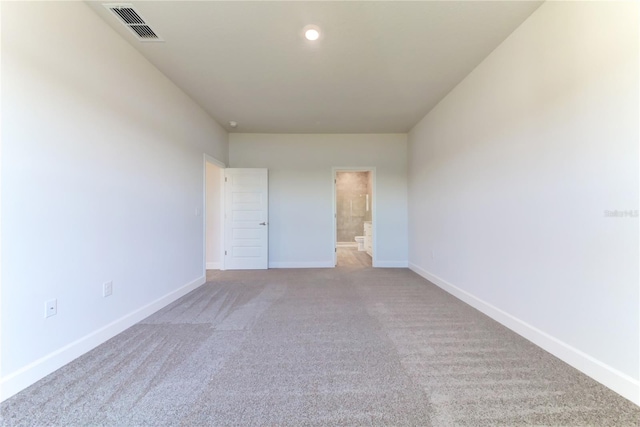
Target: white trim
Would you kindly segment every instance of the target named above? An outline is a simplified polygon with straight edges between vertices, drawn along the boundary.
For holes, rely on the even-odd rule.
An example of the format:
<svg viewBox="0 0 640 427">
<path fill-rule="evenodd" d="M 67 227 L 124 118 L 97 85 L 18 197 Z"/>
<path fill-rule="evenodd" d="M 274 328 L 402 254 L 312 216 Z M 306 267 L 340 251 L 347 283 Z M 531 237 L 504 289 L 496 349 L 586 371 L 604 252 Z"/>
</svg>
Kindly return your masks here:
<svg viewBox="0 0 640 427">
<path fill-rule="evenodd" d="M 332 239 L 333 267 L 337 266 L 337 254 L 336 250 L 337 246 L 337 208 L 336 197 L 337 199 L 336 186 L 337 172 L 369 172 L 373 175 L 371 176 L 372 184 L 372 200 L 371 204 L 373 240 L 372 245 L 372 267 L 379 267 L 377 259 L 377 217 L 376 213 L 377 199 L 376 189 L 377 185 L 377 178 L 376 167 L 367 167 L 358 166 L 354 167 L 332 167 L 332 220 L 333 226 L 332 231 L 333 237 Z"/>
<path fill-rule="evenodd" d="M 206 265 L 206 269 L 209 270 L 221 270 L 222 268 L 222 262 L 207 262 Z"/>
<path fill-rule="evenodd" d="M 204 160 L 208 162 L 214 164 L 219 167 L 224 169 L 225 168 L 227 167 L 225 163 L 216 159 L 216 158 L 204 153 Z"/>
<path fill-rule="evenodd" d="M 205 283 L 205 276 L 198 278 L 183 286 L 163 296 L 148 304 L 137 309 L 67 345 L 0 379 L 0 401 L 7 399 L 58 369 L 122 332 L 152 314 Z"/>
<path fill-rule="evenodd" d="M 385 268 L 406 268 L 409 266 L 408 261 L 377 261 L 377 263 L 376 267 Z"/>
<path fill-rule="evenodd" d="M 289 268 L 331 268 L 335 267 L 331 261 L 326 261 L 324 262 L 269 262 L 269 268 L 284 268 L 282 269 Z"/>
<path fill-rule="evenodd" d="M 409 268 L 424 278 L 500 323 L 580 371 L 636 404 L 640 406 L 640 381 L 635 379 L 624 373 L 548 334 L 504 311 L 461 289 L 452 284 L 412 263 L 409 263 Z"/>
</svg>

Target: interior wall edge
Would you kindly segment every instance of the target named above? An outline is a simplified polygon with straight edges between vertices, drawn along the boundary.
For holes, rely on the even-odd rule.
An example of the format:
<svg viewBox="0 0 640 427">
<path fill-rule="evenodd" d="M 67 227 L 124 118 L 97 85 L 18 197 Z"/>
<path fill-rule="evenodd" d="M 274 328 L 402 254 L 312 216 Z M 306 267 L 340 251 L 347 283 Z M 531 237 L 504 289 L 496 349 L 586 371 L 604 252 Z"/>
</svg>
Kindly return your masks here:
<svg viewBox="0 0 640 427">
<path fill-rule="evenodd" d="M 202 276 L 192 281 L 152 302 L 133 311 L 112 322 L 57 350 L 4 377 L 0 378 L 0 402 L 5 400 L 25 389 L 31 385 L 100 345 L 183 296 L 199 287 L 206 282 L 206 278 Z"/>
<path fill-rule="evenodd" d="M 560 340 L 553 336 L 502 310 L 466 291 L 431 273 L 422 267 L 410 262 L 409 269 L 453 296 L 483 313 L 504 326 L 583 373 L 614 391 L 640 407 L 640 382 L 622 372 Z"/>
</svg>

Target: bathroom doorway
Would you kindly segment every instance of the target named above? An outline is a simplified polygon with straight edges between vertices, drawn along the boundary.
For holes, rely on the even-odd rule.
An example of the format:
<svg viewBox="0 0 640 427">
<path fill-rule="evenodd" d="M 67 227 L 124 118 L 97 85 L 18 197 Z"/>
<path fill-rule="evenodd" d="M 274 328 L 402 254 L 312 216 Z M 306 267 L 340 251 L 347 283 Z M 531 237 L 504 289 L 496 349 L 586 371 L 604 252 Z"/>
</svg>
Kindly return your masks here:
<svg viewBox="0 0 640 427">
<path fill-rule="evenodd" d="M 375 168 L 333 168 L 334 182 L 334 265 L 341 267 L 370 267 L 375 266 L 375 216 L 374 212 L 375 200 Z"/>
</svg>

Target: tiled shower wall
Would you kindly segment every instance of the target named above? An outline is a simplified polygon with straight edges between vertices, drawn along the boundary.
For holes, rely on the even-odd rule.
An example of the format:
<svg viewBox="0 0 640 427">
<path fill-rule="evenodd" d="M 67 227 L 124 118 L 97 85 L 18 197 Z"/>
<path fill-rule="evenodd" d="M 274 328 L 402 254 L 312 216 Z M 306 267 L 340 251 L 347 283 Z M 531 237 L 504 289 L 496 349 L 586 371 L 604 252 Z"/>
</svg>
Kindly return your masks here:
<svg viewBox="0 0 640 427">
<path fill-rule="evenodd" d="M 337 219 L 337 241 L 355 243 L 354 236 L 362 236 L 364 232 L 364 221 L 371 221 L 372 195 L 372 189 L 370 176 L 370 172 L 337 172 L 336 177 Z M 368 209 L 367 211 L 366 195 L 369 195 L 369 200 Z"/>
</svg>

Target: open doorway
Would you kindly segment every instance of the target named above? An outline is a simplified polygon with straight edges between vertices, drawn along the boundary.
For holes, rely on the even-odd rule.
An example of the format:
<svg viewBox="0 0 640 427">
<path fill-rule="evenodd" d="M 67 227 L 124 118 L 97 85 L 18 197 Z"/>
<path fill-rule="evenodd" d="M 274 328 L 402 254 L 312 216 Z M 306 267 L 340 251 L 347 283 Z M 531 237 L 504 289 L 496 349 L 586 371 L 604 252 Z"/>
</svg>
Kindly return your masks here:
<svg viewBox="0 0 640 427">
<path fill-rule="evenodd" d="M 374 242 L 375 238 L 374 216 L 375 168 L 334 168 L 334 221 L 335 265 L 341 267 L 370 267 L 375 266 Z"/>
<path fill-rule="evenodd" d="M 206 270 L 224 270 L 224 164 L 209 156 L 205 156 L 205 266 Z"/>
</svg>

